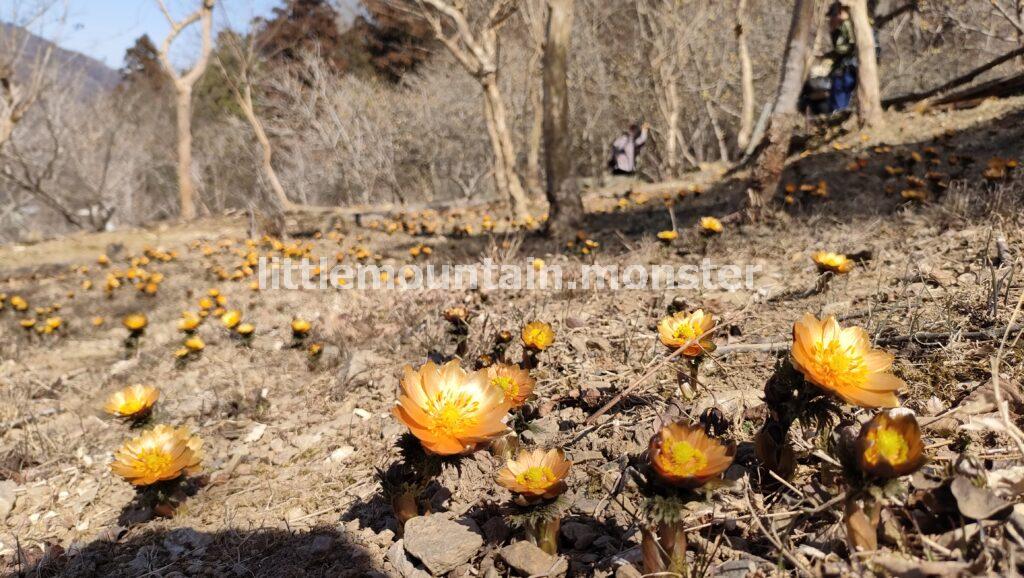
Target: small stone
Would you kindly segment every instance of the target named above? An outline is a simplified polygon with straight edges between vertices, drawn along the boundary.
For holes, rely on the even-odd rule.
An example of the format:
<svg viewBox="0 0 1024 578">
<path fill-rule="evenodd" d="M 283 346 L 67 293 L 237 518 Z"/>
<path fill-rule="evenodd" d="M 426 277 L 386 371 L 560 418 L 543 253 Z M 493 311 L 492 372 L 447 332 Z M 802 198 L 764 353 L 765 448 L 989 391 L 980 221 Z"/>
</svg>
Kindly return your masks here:
<svg viewBox="0 0 1024 578">
<path fill-rule="evenodd" d="M 502 559 L 513 569 L 525 576 L 543 575 L 553 577 L 564 575 L 568 569 L 568 563 L 566 558 L 551 556 L 536 546 L 526 541 L 521 541 L 502 548 L 499 553 Z"/>
<path fill-rule="evenodd" d="M 591 526 L 580 522 L 568 522 L 562 525 L 561 530 L 562 535 L 569 541 L 573 543 L 575 550 L 583 550 L 589 547 L 598 536 L 598 532 Z"/>
<path fill-rule="evenodd" d="M 510 529 L 503 516 L 498 515 L 489 519 L 482 525 L 482 529 L 488 542 L 497 544 L 505 541 L 510 534 Z"/>
<path fill-rule="evenodd" d="M 404 578 L 430 578 L 430 574 L 416 566 L 407 556 L 404 547 L 403 540 L 398 540 L 389 548 L 386 557 L 395 570 Z"/>
<path fill-rule="evenodd" d="M 616 569 L 615 578 L 642 578 L 643 574 L 628 562 L 621 565 Z"/>
<path fill-rule="evenodd" d="M 405 525 L 405 550 L 420 560 L 434 575 L 442 575 L 469 561 L 483 544 L 483 539 L 474 523 L 470 520 L 457 522 L 439 514 L 434 514 L 412 518 Z"/>
<path fill-rule="evenodd" d="M 353 446 L 346 445 L 335 449 L 329 456 L 328 460 L 333 463 L 339 463 L 345 460 L 353 454 L 355 450 Z"/>
<path fill-rule="evenodd" d="M 331 536 L 321 534 L 315 536 L 306 549 L 309 554 L 318 554 L 326 552 L 332 547 L 334 541 Z"/>
<path fill-rule="evenodd" d="M 5 480 L 0 483 L 0 522 L 4 521 L 12 510 L 15 503 L 15 492 L 17 485 L 13 480 Z"/>
</svg>

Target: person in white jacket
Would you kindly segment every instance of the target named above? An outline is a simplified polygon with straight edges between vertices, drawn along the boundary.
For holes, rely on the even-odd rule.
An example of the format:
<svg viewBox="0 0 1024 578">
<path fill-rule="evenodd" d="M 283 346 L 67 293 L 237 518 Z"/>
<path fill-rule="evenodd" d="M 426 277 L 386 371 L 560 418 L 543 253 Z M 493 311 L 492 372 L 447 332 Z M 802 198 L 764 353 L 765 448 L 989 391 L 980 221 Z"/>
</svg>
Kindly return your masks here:
<svg viewBox="0 0 1024 578">
<path fill-rule="evenodd" d="M 630 126 L 628 131 L 620 136 L 613 142 L 609 166 L 613 175 L 625 175 L 630 176 L 635 175 L 637 154 L 647 141 L 650 127 L 646 122 L 641 126 L 634 124 Z"/>
</svg>

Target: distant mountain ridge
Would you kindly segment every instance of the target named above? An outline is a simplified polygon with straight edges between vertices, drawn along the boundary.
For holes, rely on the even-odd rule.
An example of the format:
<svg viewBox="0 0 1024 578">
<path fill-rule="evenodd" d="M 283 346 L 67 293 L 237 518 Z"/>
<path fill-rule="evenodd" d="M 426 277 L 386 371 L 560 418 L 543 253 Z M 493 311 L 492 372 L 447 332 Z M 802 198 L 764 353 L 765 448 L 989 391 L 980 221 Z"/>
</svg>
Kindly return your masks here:
<svg viewBox="0 0 1024 578">
<path fill-rule="evenodd" d="M 81 76 L 82 89 L 84 94 L 94 94 L 111 90 L 117 86 L 121 79 L 119 72 L 107 66 L 100 61 L 84 54 L 62 48 L 54 43 L 16 26 L 0 21 L 0 35 L 17 34 L 29 34 L 21 61 L 24 67 L 30 66 L 37 56 L 42 55 L 48 47 L 52 47 L 51 63 L 55 65 L 64 73 L 76 74 Z M 27 73 L 27 69 L 18 71 L 23 74 Z"/>
</svg>

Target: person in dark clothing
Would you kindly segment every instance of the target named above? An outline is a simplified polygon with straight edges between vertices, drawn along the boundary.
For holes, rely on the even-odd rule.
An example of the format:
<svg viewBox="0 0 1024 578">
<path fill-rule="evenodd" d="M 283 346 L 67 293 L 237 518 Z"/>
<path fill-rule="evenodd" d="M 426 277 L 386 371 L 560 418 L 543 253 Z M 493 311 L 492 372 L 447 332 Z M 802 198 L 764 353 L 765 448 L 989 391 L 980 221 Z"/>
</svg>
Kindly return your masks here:
<svg viewBox="0 0 1024 578">
<path fill-rule="evenodd" d="M 846 110 L 850 106 L 854 92 L 857 86 L 858 68 L 856 40 L 848 8 L 836 2 L 830 8 L 829 14 L 833 49 L 830 55 L 833 61 L 832 71 L 830 75 L 831 83 L 829 104 L 832 113 Z"/>
</svg>

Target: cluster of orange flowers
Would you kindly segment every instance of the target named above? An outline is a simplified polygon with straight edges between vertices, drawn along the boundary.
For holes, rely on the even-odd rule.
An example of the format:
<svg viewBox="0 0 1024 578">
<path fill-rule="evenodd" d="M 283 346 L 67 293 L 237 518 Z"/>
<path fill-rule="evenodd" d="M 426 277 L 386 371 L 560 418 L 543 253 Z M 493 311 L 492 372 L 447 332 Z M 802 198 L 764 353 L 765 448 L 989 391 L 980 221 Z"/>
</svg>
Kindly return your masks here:
<svg viewBox="0 0 1024 578">
<path fill-rule="evenodd" d="M 137 487 L 145 487 L 162 482 L 180 479 L 198 472 L 203 458 L 201 437 L 192 435 L 186 427 L 175 428 L 162 424 L 158 424 L 126 442 L 116 451 L 110 467 L 112 472 Z M 105 403 L 105 410 L 113 416 L 137 423 L 149 418 L 160 395 L 159 390 L 150 386 L 134 385 L 113 393 Z"/>
</svg>

